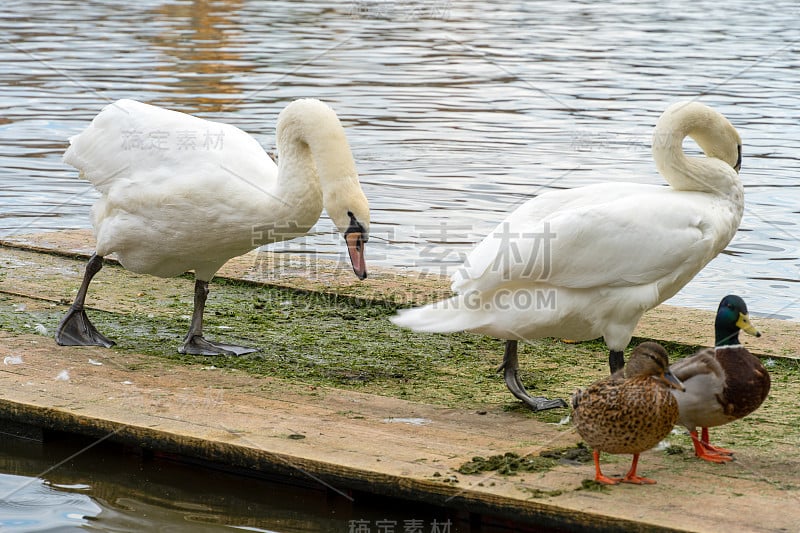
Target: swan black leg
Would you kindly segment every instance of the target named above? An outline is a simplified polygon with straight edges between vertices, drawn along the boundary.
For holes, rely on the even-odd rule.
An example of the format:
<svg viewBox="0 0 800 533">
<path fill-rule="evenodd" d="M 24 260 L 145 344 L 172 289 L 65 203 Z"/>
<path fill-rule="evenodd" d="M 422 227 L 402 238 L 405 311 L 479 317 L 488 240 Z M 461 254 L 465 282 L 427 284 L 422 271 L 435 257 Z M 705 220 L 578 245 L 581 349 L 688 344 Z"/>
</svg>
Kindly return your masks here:
<svg viewBox="0 0 800 533">
<path fill-rule="evenodd" d="M 184 343 L 177 351 L 182 354 L 199 355 L 242 355 L 257 351 L 256 349 L 234 345 L 213 342 L 208 340 L 203 337 L 203 316 L 206 302 L 209 290 L 207 281 L 198 280 L 195 281 L 194 308 L 189 331 L 184 339 Z"/>
<path fill-rule="evenodd" d="M 623 368 L 625 364 L 624 355 L 623 351 L 610 350 L 609 355 L 609 365 L 611 374 Z"/>
<path fill-rule="evenodd" d="M 85 312 L 84 306 L 89 284 L 95 275 L 103 268 L 103 257 L 95 253 L 90 258 L 85 270 L 84 278 L 73 303 L 66 314 L 57 327 L 55 337 L 57 344 L 64 346 L 95 346 L 112 347 L 115 343 L 97 331 L 90 321 Z"/>
<path fill-rule="evenodd" d="M 531 397 L 527 392 L 519 378 L 518 373 L 518 341 L 514 340 L 507 340 L 506 342 L 503 363 L 498 367 L 498 371 L 504 370 L 504 378 L 507 386 L 514 396 L 520 400 L 533 410 L 538 411 L 562 407 L 567 407 L 566 402 L 562 399 L 551 400 L 543 397 Z"/>
</svg>

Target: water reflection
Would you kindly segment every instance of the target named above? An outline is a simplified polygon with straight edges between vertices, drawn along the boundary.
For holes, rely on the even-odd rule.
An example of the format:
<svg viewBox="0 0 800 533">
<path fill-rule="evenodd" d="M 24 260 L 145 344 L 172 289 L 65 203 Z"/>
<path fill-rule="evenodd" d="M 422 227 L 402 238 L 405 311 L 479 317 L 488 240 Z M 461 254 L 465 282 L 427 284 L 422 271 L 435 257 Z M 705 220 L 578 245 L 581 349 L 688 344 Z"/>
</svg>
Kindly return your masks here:
<svg viewBox="0 0 800 533">
<path fill-rule="evenodd" d="M 778 0 L 766 11 L 746 1 L 685 0 L 593 3 L 578 0 L 550 2 L 448 1 L 397 3 L 367 0 L 344 2 L 149 1 L 123 4 L 50 1 L 11 4 L 0 16 L 0 227 L 2 234 L 89 226 L 88 210 L 97 194 L 60 160 L 68 136 L 77 132 L 111 99 L 131 97 L 233 123 L 251 133 L 270 151 L 274 145 L 274 123 L 278 112 L 292 99 L 314 95 L 331 103 L 343 119 L 373 211 L 373 238 L 368 249 L 372 263 L 445 272 L 515 206 L 539 192 L 609 180 L 661 183 L 648 151 L 654 120 L 671 101 L 697 96 L 729 117 L 743 136 L 746 207 L 741 229 L 727 250 L 671 301 L 712 310 L 724 293 L 735 292 L 745 297 L 754 313 L 800 318 L 797 291 L 800 274 L 797 224 L 800 193 L 795 174 L 800 123 L 796 21 L 800 8 L 793 0 Z M 328 219 L 321 220 L 311 237 L 275 248 L 338 258 L 343 247 Z M 430 237 L 430 228 L 445 223 L 455 235 Z"/>
<path fill-rule="evenodd" d="M 153 9 L 148 14 L 149 18 L 159 21 L 160 32 L 156 34 L 145 34 L 142 38 L 146 47 L 164 54 L 170 60 L 157 63 L 154 67 L 164 79 L 173 79 L 171 86 L 172 94 L 155 99 L 149 102 L 158 105 L 171 106 L 189 113 L 204 112 L 214 113 L 225 109 L 229 111 L 234 109 L 234 105 L 242 100 L 241 84 L 235 81 L 245 76 L 256 67 L 253 63 L 242 61 L 238 53 L 241 33 L 234 15 L 242 6 L 242 2 L 233 0 L 212 2 L 196 0 L 188 3 L 164 4 Z"/>
</svg>

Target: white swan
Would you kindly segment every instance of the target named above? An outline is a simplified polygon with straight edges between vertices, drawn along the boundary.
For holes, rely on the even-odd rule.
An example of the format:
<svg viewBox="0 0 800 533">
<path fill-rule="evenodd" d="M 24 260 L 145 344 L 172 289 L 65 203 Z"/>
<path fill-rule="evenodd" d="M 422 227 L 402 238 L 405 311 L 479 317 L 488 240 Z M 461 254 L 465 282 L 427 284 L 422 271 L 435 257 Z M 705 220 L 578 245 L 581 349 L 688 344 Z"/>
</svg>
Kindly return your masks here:
<svg viewBox="0 0 800 533">
<path fill-rule="evenodd" d="M 732 125 L 719 113 L 698 102 L 681 102 L 671 105 L 659 119 L 654 132 L 652 148 L 656 166 L 671 187 L 639 184 L 607 183 L 547 193 L 532 199 L 513 212 L 469 254 L 464 264 L 452 277 L 452 288 L 458 296 L 418 308 L 400 311 L 393 319 L 394 324 L 420 331 L 437 332 L 470 331 L 507 339 L 503 366 L 507 387 L 534 410 L 565 406 L 564 401 L 529 397 L 518 377 L 517 341 L 552 336 L 584 341 L 602 336 L 610 350 L 609 361 L 612 372 L 624 366 L 623 353 L 642 314 L 675 294 L 727 245 L 737 231 L 743 212 L 743 188 L 738 176 L 741 162 L 741 139 Z M 705 157 L 686 157 L 681 144 L 688 134 L 705 152 Z"/>
<path fill-rule="evenodd" d="M 369 236 L 369 206 L 358 182 L 358 176 L 345 133 L 333 109 L 315 99 L 303 99 L 290 103 L 279 115 L 276 129 L 277 167 L 255 139 L 234 126 L 202 119 L 131 100 L 120 100 L 105 107 L 86 130 L 71 139 L 63 160 L 73 166 L 103 194 L 92 209 L 97 248 L 86 268 L 84 279 L 73 304 L 57 329 L 56 340 L 59 345 L 99 345 L 108 347 L 114 343 L 95 330 L 85 313 L 84 304 L 89 282 L 102 267 L 103 256 L 115 251 L 122 265 L 131 271 L 169 278 L 193 269 L 196 277 L 193 322 L 179 352 L 194 354 L 242 354 L 253 350 L 237 346 L 215 343 L 203 338 L 202 323 L 209 282 L 225 261 L 266 243 L 281 241 L 305 234 L 317 221 L 324 206 L 333 223 L 344 234 L 355 275 L 365 279 L 364 245 Z"/>
</svg>

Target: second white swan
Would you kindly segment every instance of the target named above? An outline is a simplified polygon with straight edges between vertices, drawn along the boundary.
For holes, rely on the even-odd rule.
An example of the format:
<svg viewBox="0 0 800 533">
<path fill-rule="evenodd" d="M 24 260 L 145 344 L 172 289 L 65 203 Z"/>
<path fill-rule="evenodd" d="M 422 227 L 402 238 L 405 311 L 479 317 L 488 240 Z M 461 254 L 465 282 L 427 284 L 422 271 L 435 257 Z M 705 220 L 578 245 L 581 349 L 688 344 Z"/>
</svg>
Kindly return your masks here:
<svg viewBox="0 0 800 533">
<path fill-rule="evenodd" d="M 737 230 L 744 210 L 743 188 L 738 176 L 741 163 L 741 138 L 726 117 L 698 102 L 680 102 L 669 106 L 659 119 L 654 132 L 652 149 L 656 166 L 670 186 L 618 183 L 606 183 L 542 194 L 515 210 L 469 254 L 464 264 L 451 278 L 455 297 L 418 308 L 399 311 L 393 323 L 419 331 L 438 332 L 470 331 L 507 339 L 504 360 L 505 380 L 512 393 L 535 410 L 566 406 L 563 400 L 530 397 L 518 376 L 517 341 L 546 337 L 586 340 L 603 337 L 610 351 L 609 362 L 612 372 L 624 366 L 623 353 L 642 314 L 675 294 L 728 245 Z M 694 138 L 706 157 L 686 156 L 681 145 L 686 136 Z"/>
</svg>

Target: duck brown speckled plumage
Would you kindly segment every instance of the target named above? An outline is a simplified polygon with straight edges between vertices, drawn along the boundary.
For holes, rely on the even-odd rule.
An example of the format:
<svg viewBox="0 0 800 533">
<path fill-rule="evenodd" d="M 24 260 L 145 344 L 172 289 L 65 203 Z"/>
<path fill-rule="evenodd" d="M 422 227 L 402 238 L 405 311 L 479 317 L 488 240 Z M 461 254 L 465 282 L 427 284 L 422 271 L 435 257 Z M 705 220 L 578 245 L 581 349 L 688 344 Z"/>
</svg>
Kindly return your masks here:
<svg viewBox="0 0 800 533">
<path fill-rule="evenodd" d="M 678 401 L 680 410 L 679 423 L 689 430 L 697 457 L 710 462 L 722 463 L 732 461 L 732 451 L 714 446 L 709 443 L 708 428 L 725 424 L 743 417 L 756 410 L 767 397 L 771 383 L 770 375 L 761 362 L 740 344 L 738 334 L 740 330 L 756 336 L 761 335 L 750 323 L 746 304 L 739 296 L 727 295 L 720 303 L 715 321 L 715 347 L 702 350 L 673 364 L 670 369 L 676 377 L 682 381 L 685 387 L 684 391 L 672 391 Z M 702 428 L 701 437 L 697 436 L 697 426 Z"/>
<path fill-rule="evenodd" d="M 626 367 L 610 376 L 576 392 L 572 398 L 573 422 L 579 434 L 593 450 L 596 470 L 596 481 L 606 484 L 616 484 L 620 482 L 643 484 L 656 483 L 653 480 L 635 475 L 639 454 L 653 447 L 668 435 L 678 420 L 678 402 L 670 392 L 672 388 L 682 389 L 682 385 L 670 373 L 667 353 L 659 343 L 643 342 L 635 348 Z M 633 454 L 632 464 L 628 473 L 621 479 L 610 478 L 602 474 L 599 462 L 600 451 L 615 454 Z"/>
</svg>

